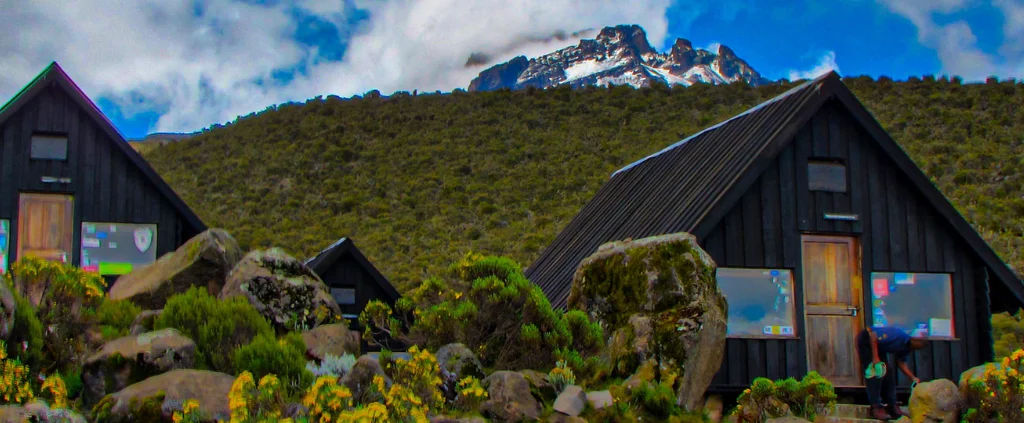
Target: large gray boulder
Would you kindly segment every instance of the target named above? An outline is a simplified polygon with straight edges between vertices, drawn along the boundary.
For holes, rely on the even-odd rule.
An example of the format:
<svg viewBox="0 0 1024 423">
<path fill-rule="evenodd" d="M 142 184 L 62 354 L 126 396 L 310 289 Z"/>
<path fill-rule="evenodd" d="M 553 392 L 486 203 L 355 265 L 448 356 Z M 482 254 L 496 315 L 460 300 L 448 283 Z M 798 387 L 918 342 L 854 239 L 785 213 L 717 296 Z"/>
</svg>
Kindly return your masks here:
<svg viewBox="0 0 1024 423">
<path fill-rule="evenodd" d="M 318 360 L 323 360 L 326 354 L 330 354 L 339 357 L 346 354 L 358 355 L 360 351 L 359 338 L 359 332 L 352 331 L 343 323 L 335 323 L 322 325 L 301 334 L 307 349 L 307 355 L 315 358 Z"/>
<path fill-rule="evenodd" d="M 435 355 L 441 368 L 449 373 L 454 374 L 458 381 L 467 376 L 472 376 L 478 379 L 484 377 L 483 368 L 481 363 L 475 354 L 465 345 L 461 343 L 454 343 L 445 345 L 438 349 Z"/>
<path fill-rule="evenodd" d="M 195 343 L 175 329 L 168 328 L 163 330 L 118 338 L 105 344 L 101 349 L 87 359 L 83 366 L 82 377 L 84 388 L 82 393 L 84 405 L 90 406 L 102 399 L 106 394 L 124 389 L 132 383 L 140 381 L 150 376 L 167 372 L 176 369 L 192 368 L 194 364 Z"/>
<path fill-rule="evenodd" d="M 533 421 L 539 418 L 541 411 L 541 406 L 530 392 L 530 385 L 521 373 L 509 371 L 496 371 L 482 381 L 482 387 L 488 391 L 488 398 L 480 407 L 480 412 L 486 417 L 497 422 L 518 422 L 526 420 Z"/>
<path fill-rule="evenodd" d="M 0 280 L 0 340 L 9 341 L 13 330 L 16 306 L 14 295 L 7 284 Z"/>
<path fill-rule="evenodd" d="M 108 297 L 114 300 L 126 299 L 145 309 L 162 309 L 168 297 L 184 292 L 193 286 L 205 286 L 211 295 L 218 295 L 222 289 L 228 274 L 242 256 L 242 251 L 234 238 L 222 229 L 209 229 L 187 241 L 174 252 L 166 254 L 153 263 L 118 278 L 109 290 Z"/>
<path fill-rule="evenodd" d="M 959 413 L 962 403 L 957 385 L 946 379 L 939 379 L 920 383 L 913 389 L 909 402 L 909 408 L 912 423 L 954 423 L 959 421 Z"/>
<path fill-rule="evenodd" d="M 360 402 L 372 401 L 376 398 L 369 398 L 370 387 L 375 376 L 381 376 L 385 381 L 385 386 L 390 387 L 392 382 L 390 378 L 386 375 L 378 360 L 368 355 L 363 355 L 357 359 L 351 370 L 341 378 L 340 383 L 348 388 L 352 395 L 353 400 Z"/>
<path fill-rule="evenodd" d="M 554 411 L 570 416 L 579 416 L 585 409 L 587 402 L 587 395 L 582 388 L 576 385 L 567 385 L 556 399 L 553 405 Z"/>
<path fill-rule="evenodd" d="M 107 421 L 116 422 L 125 422 L 132 421 L 130 404 L 132 399 L 142 402 L 156 397 L 161 390 L 165 394 L 160 405 L 164 421 L 169 421 L 175 410 L 179 412 L 185 400 L 196 399 L 199 404 L 199 413 L 209 420 L 230 420 L 230 412 L 228 395 L 236 377 L 226 374 L 203 370 L 179 369 L 148 378 L 140 382 L 133 384 L 118 392 L 106 396 L 93 410 L 108 416 Z"/>
<path fill-rule="evenodd" d="M 596 253 L 582 261 L 574 276 L 568 302 L 570 308 L 584 310 L 614 329 L 609 355 L 620 374 L 627 376 L 648 359 L 679 371 L 677 403 L 689 411 L 698 409 L 708 386 L 720 367 L 724 353 L 728 306 L 715 278 L 717 266 L 691 235 L 684 232 L 634 240 L 608 243 L 601 246 Z"/>
<path fill-rule="evenodd" d="M 958 389 L 965 408 L 979 407 L 978 406 L 982 398 L 971 391 L 970 385 L 975 382 L 984 382 L 986 371 L 991 368 L 994 372 L 1001 369 L 1001 363 L 987 363 L 985 364 L 973 367 L 963 372 L 958 381 Z"/>
<path fill-rule="evenodd" d="M 331 296 L 327 287 L 317 275 L 300 261 L 277 248 L 266 250 L 256 250 L 245 255 L 231 271 L 219 298 L 224 299 L 234 296 L 243 296 L 280 331 L 313 329 L 329 316 L 341 314 L 339 306 Z"/>
</svg>

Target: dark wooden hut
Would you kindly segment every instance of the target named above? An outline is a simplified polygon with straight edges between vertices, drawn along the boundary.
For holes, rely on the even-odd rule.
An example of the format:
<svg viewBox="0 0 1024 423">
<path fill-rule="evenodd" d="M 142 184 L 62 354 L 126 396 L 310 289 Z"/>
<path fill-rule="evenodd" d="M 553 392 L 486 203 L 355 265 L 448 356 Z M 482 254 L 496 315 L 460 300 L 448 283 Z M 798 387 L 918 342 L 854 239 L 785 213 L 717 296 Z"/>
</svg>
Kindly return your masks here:
<svg viewBox="0 0 1024 423">
<path fill-rule="evenodd" d="M 730 305 L 726 355 L 709 391 L 734 392 L 749 386 L 755 377 L 800 378 L 813 369 L 830 379 L 839 388 L 863 387 L 863 376 L 856 366 L 854 336 L 865 325 L 893 325 L 931 337 L 930 347 L 913 354 L 909 364 L 921 379 L 948 378 L 956 381 L 962 371 L 993 358 L 990 314 L 1019 308 L 1024 301 L 1024 285 L 862 105 L 837 74 L 831 72 L 617 171 L 527 270 L 527 276 L 541 287 L 555 307 L 565 307 L 574 272 L 580 262 L 605 242 L 677 232 L 691 232 L 719 266 L 718 282 Z M 905 393 L 910 382 L 899 373 L 900 390 Z"/>
<path fill-rule="evenodd" d="M 324 282 L 329 288 L 332 295 L 346 317 L 351 320 L 355 320 L 369 301 L 380 300 L 392 306 L 400 296 L 398 292 L 390 283 L 360 251 L 350 238 L 342 238 L 305 262 Z"/>
<path fill-rule="evenodd" d="M 0 242 L 3 270 L 20 257 L 32 256 L 69 263 L 97 272 L 111 279 L 172 251 L 207 227 L 131 146 L 97 107 L 54 61 L 0 109 Z"/>
</svg>

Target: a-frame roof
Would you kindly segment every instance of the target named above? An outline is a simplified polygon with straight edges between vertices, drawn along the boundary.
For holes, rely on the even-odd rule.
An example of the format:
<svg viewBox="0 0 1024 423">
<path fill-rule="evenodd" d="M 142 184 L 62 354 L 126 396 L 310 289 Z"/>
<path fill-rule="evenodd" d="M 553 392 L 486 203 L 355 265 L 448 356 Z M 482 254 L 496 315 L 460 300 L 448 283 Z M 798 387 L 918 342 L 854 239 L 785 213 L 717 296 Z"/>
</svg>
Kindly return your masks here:
<svg viewBox="0 0 1024 423">
<path fill-rule="evenodd" d="M 195 228 L 196 232 L 206 231 L 207 227 L 199 218 L 136 150 L 131 147 L 123 136 L 110 121 L 70 78 L 56 62 L 53 62 L 23 88 L 10 100 L 0 108 L 0 126 L 48 87 L 56 85 L 62 88 L 68 95 L 97 125 L 113 142 L 116 148 L 121 151 L 171 204 L 185 221 Z"/>
<path fill-rule="evenodd" d="M 993 272 L 994 278 L 1016 297 L 1016 304 L 1024 304 L 1024 286 L 1018 278 L 884 129 L 833 71 L 794 88 L 745 112 L 676 143 L 661 151 L 620 169 L 599 190 L 526 271 L 526 277 L 540 286 L 554 307 L 565 308 L 574 273 L 579 263 L 605 242 L 676 232 L 690 232 L 702 241 L 725 214 L 760 176 L 806 124 L 827 102 L 834 101 L 841 105 L 889 157 L 940 215 Z"/>
<path fill-rule="evenodd" d="M 308 259 L 304 263 L 319 275 L 323 275 L 337 260 L 341 258 L 347 253 L 351 255 L 370 275 L 374 282 L 383 289 L 386 294 L 393 300 L 397 300 L 400 296 L 397 290 L 390 283 L 361 252 L 350 238 L 345 237 L 340 239 L 323 250 L 313 257 Z"/>
</svg>

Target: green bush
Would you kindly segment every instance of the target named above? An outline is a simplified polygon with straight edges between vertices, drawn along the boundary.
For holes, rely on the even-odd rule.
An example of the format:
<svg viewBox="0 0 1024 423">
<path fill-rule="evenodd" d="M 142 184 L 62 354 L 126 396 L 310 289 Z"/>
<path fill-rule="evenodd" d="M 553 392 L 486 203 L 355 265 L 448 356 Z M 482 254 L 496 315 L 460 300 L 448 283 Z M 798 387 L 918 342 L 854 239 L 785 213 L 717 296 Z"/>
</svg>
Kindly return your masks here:
<svg viewBox="0 0 1024 423">
<path fill-rule="evenodd" d="M 793 378 L 776 381 L 761 377 L 754 380 L 750 388 L 746 389 L 737 399 L 738 406 L 734 413 L 739 423 L 761 423 L 768 419 L 784 416 L 787 412 L 799 417 L 812 421 L 819 415 L 825 412 L 835 404 L 836 395 L 833 386 L 830 382 L 815 371 L 810 371 L 802 380 L 798 381 Z"/>
<path fill-rule="evenodd" d="M 168 299 L 163 311 L 154 323 L 154 329 L 174 328 L 196 342 L 196 364 L 198 368 L 234 374 L 233 357 L 236 349 L 251 342 L 258 335 L 274 336 L 274 332 L 269 322 L 242 297 L 234 297 L 221 301 L 210 295 L 205 287 L 193 287 L 184 293 L 175 295 Z"/>
<path fill-rule="evenodd" d="M 95 312 L 95 321 L 100 327 L 105 339 L 109 339 L 128 335 L 132 324 L 135 318 L 142 310 L 129 300 L 104 300 L 97 308 Z"/>
<path fill-rule="evenodd" d="M 27 365 L 34 371 L 38 371 L 42 361 L 43 332 L 41 323 L 36 314 L 35 309 L 27 299 L 16 291 L 12 290 L 16 306 L 11 338 L 7 345 L 7 356 L 16 358 Z"/>
<path fill-rule="evenodd" d="M 360 322 L 367 327 L 363 337 L 373 344 L 382 344 L 381 339 L 394 338 L 432 349 L 454 342 L 464 343 L 476 353 L 484 366 L 499 369 L 521 369 L 528 368 L 545 371 L 558 359 L 565 360 L 574 371 L 588 373 L 596 366 L 593 360 L 583 360 L 583 356 L 597 356 L 603 345 L 603 329 L 581 312 L 569 313 L 554 310 L 539 287 L 525 278 L 519 265 L 509 258 L 466 255 L 466 259 L 451 266 L 448 272 L 453 279 L 450 283 L 437 278 L 428 279 L 397 303 L 394 310 L 382 302 L 370 302 L 360 316 Z"/>
<path fill-rule="evenodd" d="M 991 319 L 996 361 L 1009 356 L 1015 351 L 1024 347 L 1024 320 L 1022 320 L 1022 310 L 1018 310 L 1016 314 L 1002 313 L 992 315 Z"/>
<path fill-rule="evenodd" d="M 300 333 L 289 333 L 276 340 L 273 335 L 259 334 L 248 344 L 237 349 L 234 353 L 235 372 L 240 373 L 248 370 L 253 376 L 255 380 L 259 380 L 265 375 L 274 374 L 284 383 L 291 393 L 297 393 L 309 386 L 313 380 L 313 374 L 306 367 L 305 355 L 306 347 Z"/>
</svg>

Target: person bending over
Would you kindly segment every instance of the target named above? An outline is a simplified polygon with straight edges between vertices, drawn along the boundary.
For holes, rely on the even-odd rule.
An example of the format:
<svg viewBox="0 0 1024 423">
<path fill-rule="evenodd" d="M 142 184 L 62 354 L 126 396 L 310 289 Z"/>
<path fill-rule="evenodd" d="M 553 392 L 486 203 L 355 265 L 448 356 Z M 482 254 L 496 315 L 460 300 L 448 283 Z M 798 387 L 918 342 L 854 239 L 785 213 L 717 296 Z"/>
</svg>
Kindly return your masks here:
<svg viewBox="0 0 1024 423">
<path fill-rule="evenodd" d="M 891 369 L 889 355 L 895 360 L 897 367 L 915 383 L 921 382 L 906 365 L 906 358 L 911 351 L 921 349 L 928 345 L 927 339 L 920 337 L 913 337 L 900 329 L 892 327 L 873 327 L 861 331 L 857 337 L 857 348 L 862 371 L 866 371 L 871 366 L 884 361 L 889 368 L 883 377 L 865 378 L 868 399 L 870 403 L 872 417 L 879 420 L 886 420 L 908 415 L 898 407 L 896 396 L 896 374 Z"/>
</svg>

